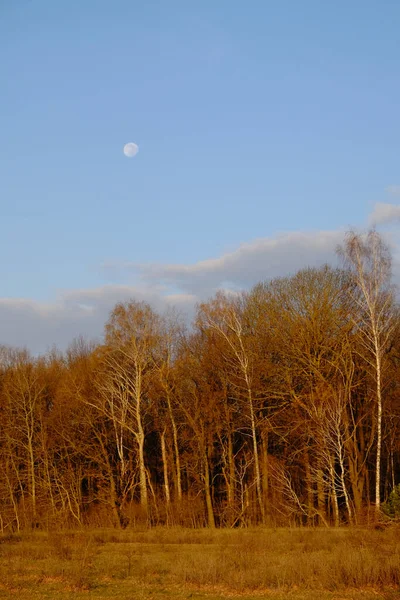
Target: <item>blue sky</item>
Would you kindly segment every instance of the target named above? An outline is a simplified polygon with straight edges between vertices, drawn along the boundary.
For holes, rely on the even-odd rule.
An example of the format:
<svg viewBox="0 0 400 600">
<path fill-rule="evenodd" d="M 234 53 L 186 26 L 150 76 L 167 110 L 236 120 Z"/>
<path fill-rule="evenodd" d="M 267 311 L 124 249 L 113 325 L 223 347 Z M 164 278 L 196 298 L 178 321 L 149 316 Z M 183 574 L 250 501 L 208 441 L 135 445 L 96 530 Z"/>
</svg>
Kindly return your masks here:
<svg viewBox="0 0 400 600">
<path fill-rule="evenodd" d="M 132 293 L 156 302 L 164 295 L 197 298 L 219 287 L 242 287 L 271 274 L 267 246 L 286 239 L 285 255 L 274 254 L 272 274 L 299 267 L 316 255 L 326 256 L 316 241 L 326 232 L 330 240 L 350 225 L 364 227 L 376 203 L 399 203 L 398 190 L 388 194 L 385 189 L 400 182 L 399 166 L 400 146 L 400 3 L 396 0 L 322 2 L 318 0 L 187 1 L 83 0 L 0 0 L 0 37 L 2 93 L 0 97 L 0 262 L 1 296 L 8 315 L 0 318 L 6 342 L 43 348 L 53 334 L 55 343 L 64 344 L 67 333 L 96 333 L 113 301 Z M 72 312 L 108 296 L 93 328 L 86 328 L 85 316 Z M 310 243 L 296 263 L 287 262 L 302 234 Z M 139 154 L 131 160 L 122 155 L 123 145 L 131 140 L 139 145 Z M 45 320 L 53 322 L 44 343 L 39 338 Z M 236 265 L 249 250 L 247 262 L 224 271 L 226 262 Z M 69 309 L 77 329 L 63 325 Z M 187 283 L 188 273 L 196 272 L 196 283 Z M 251 258 L 262 246 L 263 250 L 256 261 Z"/>
</svg>

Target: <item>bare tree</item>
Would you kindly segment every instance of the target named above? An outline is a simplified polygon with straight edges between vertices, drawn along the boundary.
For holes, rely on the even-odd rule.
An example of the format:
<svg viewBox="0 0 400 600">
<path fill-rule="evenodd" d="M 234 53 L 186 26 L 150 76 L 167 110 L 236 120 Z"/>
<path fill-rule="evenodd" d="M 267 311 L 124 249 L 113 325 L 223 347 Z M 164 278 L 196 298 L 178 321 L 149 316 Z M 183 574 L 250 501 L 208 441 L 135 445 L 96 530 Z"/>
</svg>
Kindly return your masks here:
<svg viewBox="0 0 400 600">
<path fill-rule="evenodd" d="M 157 405 L 157 413 L 164 419 L 169 419 L 172 430 L 174 463 L 173 474 L 176 496 L 179 503 L 182 499 L 181 463 L 180 456 L 177 418 L 174 409 L 174 398 L 176 395 L 176 379 L 174 371 L 174 364 L 179 352 L 179 341 L 183 335 L 184 329 L 178 315 L 174 311 L 170 311 L 163 317 L 163 324 L 161 348 L 161 358 L 157 365 L 157 369 L 164 402 L 162 407 Z M 165 442 L 166 426 L 164 426 L 160 435 L 161 445 L 163 460 L 165 494 L 168 504 L 170 499 L 170 494 L 168 476 L 168 470 L 166 462 L 166 446 Z"/>
<path fill-rule="evenodd" d="M 41 420 L 45 386 L 38 362 L 31 358 L 26 351 L 14 351 L 12 358 L 12 366 L 8 369 L 5 377 L 3 391 L 9 418 L 9 424 L 8 435 L 16 457 L 20 457 L 18 461 L 24 467 L 17 470 L 20 490 L 24 497 L 28 491 L 30 513 L 29 518 L 32 525 L 36 526 L 40 480 L 41 482 L 40 471 L 42 466 L 43 454 L 41 446 Z"/>
<path fill-rule="evenodd" d="M 300 467 L 305 476 L 302 481 L 297 482 L 299 489 L 306 489 L 308 508 L 308 520 L 312 522 L 316 515 L 321 522 L 326 522 L 327 497 L 331 500 L 336 523 L 339 523 L 338 493 L 343 494 L 344 472 L 342 480 L 336 481 L 335 472 L 340 461 L 344 471 L 347 459 L 342 438 L 337 438 L 337 430 L 334 426 L 337 415 L 327 408 L 333 403 L 339 388 L 344 390 L 344 408 L 340 415 L 347 409 L 350 398 L 352 379 L 352 359 L 348 337 L 351 328 L 349 302 L 345 292 L 348 283 L 345 272 L 325 266 L 319 269 L 306 269 L 289 278 L 280 278 L 265 285 L 262 291 L 258 286 L 258 295 L 263 291 L 266 319 L 270 320 L 269 333 L 272 337 L 273 359 L 270 369 L 274 372 L 275 395 L 282 398 L 283 412 L 277 411 L 271 423 L 285 440 L 290 439 L 290 454 L 295 462 L 300 461 Z M 314 511 L 314 497 L 316 492 L 318 511 Z M 329 437 L 330 447 L 329 452 L 326 441 Z"/>
<path fill-rule="evenodd" d="M 222 294 L 218 294 L 214 301 L 200 306 L 199 322 L 214 330 L 224 343 L 224 358 L 231 371 L 236 374 L 235 392 L 249 423 L 248 427 L 252 442 L 254 458 L 255 482 L 257 499 L 262 521 L 265 519 L 265 509 L 263 497 L 260 462 L 257 434 L 257 404 L 255 390 L 255 376 L 257 357 L 251 346 L 251 336 L 246 335 L 246 329 L 243 321 L 240 303 L 232 301 Z"/>
<path fill-rule="evenodd" d="M 365 351 L 364 356 L 370 367 L 372 367 L 375 383 L 376 413 L 376 454 L 375 477 L 375 504 L 376 514 L 380 511 L 381 464 L 383 397 L 382 393 L 383 385 L 385 352 L 387 352 L 395 326 L 394 317 L 394 294 L 391 282 L 391 255 L 388 247 L 383 241 L 382 237 L 373 229 L 363 236 L 351 230 L 347 235 L 343 246 L 338 247 L 337 252 L 352 273 L 355 285 L 352 294 L 356 309 L 354 317 L 354 324 L 358 331 Z"/>
<path fill-rule="evenodd" d="M 140 503 L 145 515 L 148 510 L 148 477 L 145 458 L 145 418 L 150 412 L 150 395 L 149 391 L 159 358 L 160 323 L 158 315 L 146 304 L 133 301 L 116 305 L 106 326 L 106 345 L 104 349 L 103 360 L 104 371 L 98 387 L 102 400 L 98 406 L 113 424 L 118 453 L 123 469 L 125 469 L 126 433 L 131 433 L 136 441 L 139 476 Z"/>
</svg>

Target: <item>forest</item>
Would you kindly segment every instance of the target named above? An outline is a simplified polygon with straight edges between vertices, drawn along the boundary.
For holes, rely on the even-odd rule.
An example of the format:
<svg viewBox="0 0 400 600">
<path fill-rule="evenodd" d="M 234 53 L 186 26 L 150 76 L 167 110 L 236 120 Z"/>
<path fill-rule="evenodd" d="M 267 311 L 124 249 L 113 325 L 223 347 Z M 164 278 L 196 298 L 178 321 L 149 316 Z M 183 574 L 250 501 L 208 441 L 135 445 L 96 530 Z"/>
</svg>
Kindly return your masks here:
<svg viewBox="0 0 400 600">
<path fill-rule="evenodd" d="M 221 292 L 198 306 L 190 326 L 174 310 L 159 315 L 147 304 L 133 300 L 115 305 L 108 319 L 101 344 L 75 339 L 64 353 L 55 349 L 42 356 L 32 356 L 27 350 L 1 346 L 0 389 L 0 532 L 81 526 L 126 528 L 139 524 L 218 528 L 255 526 L 317 526 L 362 525 L 398 515 L 388 501 L 400 480 L 400 372 L 399 305 L 392 281 L 390 251 L 380 234 L 373 230 L 365 234 L 349 232 L 338 252 L 340 266 L 309 267 L 289 276 L 261 282 L 245 293 Z"/>
</svg>

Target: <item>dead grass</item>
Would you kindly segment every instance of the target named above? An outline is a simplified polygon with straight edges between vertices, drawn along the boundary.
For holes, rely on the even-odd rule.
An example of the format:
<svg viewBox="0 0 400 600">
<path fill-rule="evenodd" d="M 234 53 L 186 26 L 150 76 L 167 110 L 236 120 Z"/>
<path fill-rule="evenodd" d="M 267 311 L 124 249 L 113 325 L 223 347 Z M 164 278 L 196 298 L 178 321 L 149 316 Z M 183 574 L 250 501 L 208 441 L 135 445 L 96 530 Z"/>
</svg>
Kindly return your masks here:
<svg viewBox="0 0 400 600">
<path fill-rule="evenodd" d="M 0 538 L 0 598 L 34 598 L 58 600 L 64 598 L 118 598 L 122 600 L 160 598 L 220 598 L 239 597 L 244 600 L 263 597 L 277 599 L 310 600 L 323 599 L 340 600 L 380 598 L 391 599 L 400 598 L 400 529 L 392 527 L 382 531 L 367 529 L 352 529 L 204 530 L 162 529 L 116 531 L 112 530 L 81 531 L 22 534 Z"/>
</svg>

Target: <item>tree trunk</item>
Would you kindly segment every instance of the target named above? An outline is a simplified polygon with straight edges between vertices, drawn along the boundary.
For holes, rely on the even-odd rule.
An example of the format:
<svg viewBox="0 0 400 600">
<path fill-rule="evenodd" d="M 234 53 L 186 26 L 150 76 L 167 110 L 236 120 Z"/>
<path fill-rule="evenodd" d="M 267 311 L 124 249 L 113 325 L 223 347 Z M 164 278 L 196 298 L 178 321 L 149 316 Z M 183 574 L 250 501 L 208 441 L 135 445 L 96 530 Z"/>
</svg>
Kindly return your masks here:
<svg viewBox="0 0 400 600">
<path fill-rule="evenodd" d="M 337 495 L 336 487 L 335 474 L 332 458 L 330 458 L 330 462 L 329 467 L 331 481 L 332 495 L 332 501 L 334 517 L 334 523 L 335 527 L 338 527 L 340 523 L 340 519 L 338 502 Z"/>
<path fill-rule="evenodd" d="M 136 437 L 138 445 L 139 473 L 140 504 L 146 516 L 148 515 L 148 501 L 147 478 L 145 463 L 144 449 L 145 437 L 142 422 L 141 408 L 142 394 L 142 374 L 138 365 L 137 367 L 135 387 L 136 414 L 137 430 Z"/>
<path fill-rule="evenodd" d="M 206 450 L 203 454 L 204 481 L 205 496 L 207 513 L 208 528 L 215 529 L 215 520 L 212 502 L 211 487 L 210 480 L 209 465 L 208 458 Z"/>
<path fill-rule="evenodd" d="M 250 412 L 251 427 L 253 448 L 255 469 L 255 478 L 257 499 L 260 511 L 262 524 L 264 522 L 264 505 L 262 497 L 261 477 L 258 450 L 256 430 L 255 417 L 252 396 L 251 390 L 252 389 L 248 388 L 248 397 Z"/>
<path fill-rule="evenodd" d="M 314 502 L 314 491 L 313 489 L 311 473 L 308 449 L 304 453 L 304 459 L 305 479 L 307 490 L 307 524 L 310 526 L 314 525 L 314 517 L 315 513 Z"/>
<path fill-rule="evenodd" d="M 148 503 L 147 480 L 147 476 L 145 464 L 144 453 L 144 434 L 141 426 L 137 436 L 138 443 L 139 465 L 139 478 L 140 500 L 140 504 L 147 516 L 148 508 Z"/>
<path fill-rule="evenodd" d="M 262 488 L 264 504 L 264 512 L 266 513 L 268 509 L 269 482 L 269 469 L 268 446 L 268 431 L 265 427 L 262 431 Z"/>
<path fill-rule="evenodd" d="M 319 521 L 326 524 L 326 519 L 325 488 L 322 468 L 319 467 L 317 471 L 317 501 L 318 509 Z"/>
<path fill-rule="evenodd" d="M 167 392 L 168 409 L 172 427 L 173 435 L 173 442 L 175 458 L 175 485 L 178 501 L 182 501 L 182 492 L 181 473 L 180 456 L 179 452 L 178 435 L 177 427 L 173 413 L 170 397 L 169 393 Z"/>
<path fill-rule="evenodd" d="M 228 455 L 229 475 L 229 479 L 227 487 L 228 504 L 229 518 L 232 519 L 234 514 L 235 508 L 235 463 L 233 451 L 233 446 L 232 433 L 230 432 L 228 436 Z"/>
<path fill-rule="evenodd" d="M 381 383 L 381 361 L 380 350 L 377 339 L 375 342 L 376 362 L 376 383 L 377 405 L 377 440 L 376 463 L 375 497 L 375 508 L 376 516 L 378 517 L 380 513 L 380 484 L 381 462 L 382 431 L 382 406 Z"/>
<path fill-rule="evenodd" d="M 37 513 L 36 506 L 36 484 L 35 463 L 33 445 L 32 436 L 29 432 L 28 437 L 28 451 L 29 457 L 28 466 L 28 470 L 30 482 L 30 489 L 32 508 L 32 521 L 31 525 L 34 526 L 36 525 L 36 517 Z"/>
<path fill-rule="evenodd" d="M 168 472 L 168 463 L 166 447 L 165 438 L 165 428 L 161 435 L 161 447 L 163 467 L 164 485 L 165 497 L 167 508 L 170 504 L 170 492 Z"/>
</svg>

